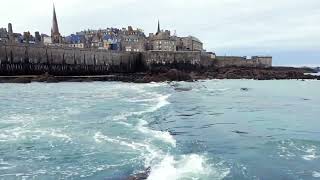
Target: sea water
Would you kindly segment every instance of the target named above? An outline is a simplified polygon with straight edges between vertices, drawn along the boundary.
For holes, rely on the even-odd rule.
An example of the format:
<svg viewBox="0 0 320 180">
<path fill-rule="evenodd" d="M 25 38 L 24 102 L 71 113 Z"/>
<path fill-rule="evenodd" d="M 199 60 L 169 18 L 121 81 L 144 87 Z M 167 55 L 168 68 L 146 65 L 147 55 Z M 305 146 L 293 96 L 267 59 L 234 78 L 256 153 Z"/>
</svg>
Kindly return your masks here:
<svg viewBox="0 0 320 180">
<path fill-rule="evenodd" d="M 303 81 L 291 80 L 285 81 L 223 80 L 211 80 L 191 83 L 182 82 L 176 83 L 164 83 L 136 84 L 116 82 L 69 83 L 46 84 L 42 83 L 20 84 L 0 84 L 0 179 L 38 179 L 42 180 L 71 179 L 110 179 L 119 180 L 151 168 L 149 180 L 177 180 L 192 179 L 207 180 L 224 179 L 228 180 L 265 179 L 320 179 L 320 81 Z"/>
</svg>

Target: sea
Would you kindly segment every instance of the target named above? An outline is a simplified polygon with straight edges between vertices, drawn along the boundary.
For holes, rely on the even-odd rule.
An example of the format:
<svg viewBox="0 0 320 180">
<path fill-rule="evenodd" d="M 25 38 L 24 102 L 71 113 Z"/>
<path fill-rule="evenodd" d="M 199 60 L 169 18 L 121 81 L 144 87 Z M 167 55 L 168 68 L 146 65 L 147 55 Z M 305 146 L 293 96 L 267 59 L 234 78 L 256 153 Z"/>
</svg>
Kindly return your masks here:
<svg viewBox="0 0 320 180">
<path fill-rule="evenodd" d="M 249 80 L 207 80 L 195 82 L 172 82 L 141 84 L 114 82 L 64 83 L 0 84 L 0 180 L 56 180 L 60 179 L 71 180 L 85 179 L 92 180 L 124 180 L 135 174 L 149 172 L 148 180 L 314 180 L 320 179 L 320 81 L 312 80 L 303 81 L 296 80 L 261 81 Z"/>
</svg>

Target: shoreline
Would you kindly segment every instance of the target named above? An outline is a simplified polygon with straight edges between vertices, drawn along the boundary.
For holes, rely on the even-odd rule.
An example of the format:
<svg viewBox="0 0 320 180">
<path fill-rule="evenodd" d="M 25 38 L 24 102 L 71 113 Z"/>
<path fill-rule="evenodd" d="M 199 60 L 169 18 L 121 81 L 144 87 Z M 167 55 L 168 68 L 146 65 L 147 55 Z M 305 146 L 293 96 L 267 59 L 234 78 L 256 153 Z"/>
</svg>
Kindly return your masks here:
<svg viewBox="0 0 320 180">
<path fill-rule="evenodd" d="M 203 70 L 186 72 L 175 69 L 159 68 L 149 72 L 131 73 L 117 73 L 105 75 L 98 75 L 76 76 L 59 76 L 49 75 L 48 73 L 41 75 L 29 75 L 7 76 L 0 76 L 0 83 L 23 83 L 42 82 L 47 83 L 70 82 L 91 82 L 98 81 L 102 82 L 113 81 L 123 82 L 140 83 L 160 82 L 181 81 L 185 81 L 192 82 L 200 80 L 223 79 L 241 79 L 264 80 L 320 80 L 320 76 L 316 76 L 307 73 L 313 73 L 309 69 L 299 68 L 284 67 L 262 68 L 245 68 L 233 67 L 214 69 L 214 68 Z"/>
</svg>

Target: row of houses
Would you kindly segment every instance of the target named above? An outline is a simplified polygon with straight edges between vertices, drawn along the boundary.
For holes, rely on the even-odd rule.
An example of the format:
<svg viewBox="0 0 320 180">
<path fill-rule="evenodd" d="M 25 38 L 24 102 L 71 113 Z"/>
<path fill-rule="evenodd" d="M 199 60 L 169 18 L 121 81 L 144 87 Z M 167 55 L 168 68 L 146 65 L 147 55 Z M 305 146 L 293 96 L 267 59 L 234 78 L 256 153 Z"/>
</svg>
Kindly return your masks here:
<svg viewBox="0 0 320 180">
<path fill-rule="evenodd" d="M 101 30 L 88 30 L 75 33 L 77 34 L 72 34 L 64 38 L 64 43 L 70 47 L 83 48 L 91 48 L 104 49 L 118 51 L 141 52 L 150 50 L 167 51 L 203 51 L 203 43 L 197 38 L 192 36 L 184 37 L 179 37 L 175 35 L 171 35 L 171 32 L 168 30 L 162 30 L 158 29 L 157 33 L 150 33 L 148 37 L 144 34 L 143 30 L 139 29 L 134 29 L 130 26 L 127 28 L 118 29 L 116 28 L 109 28 Z"/>
</svg>

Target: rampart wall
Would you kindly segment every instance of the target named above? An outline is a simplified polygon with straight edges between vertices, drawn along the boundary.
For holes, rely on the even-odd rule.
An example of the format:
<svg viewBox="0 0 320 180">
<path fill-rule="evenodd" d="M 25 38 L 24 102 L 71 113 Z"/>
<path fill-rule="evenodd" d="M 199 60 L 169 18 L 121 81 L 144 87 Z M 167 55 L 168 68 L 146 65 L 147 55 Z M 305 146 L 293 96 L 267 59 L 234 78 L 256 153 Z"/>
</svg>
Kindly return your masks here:
<svg viewBox="0 0 320 180">
<path fill-rule="evenodd" d="M 33 74 L 42 74 L 46 72 L 56 75 L 95 75 L 113 73 L 126 73 L 142 71 L 141 53 L 116 52 L 100 50 L 53 47 L 38 46 L 30 45 L 0 45 L 0 75 L 10 75 Z"/>
<path fill-rule="evenodd" d="M 251 60 L 244 57 L 218 56 L 214 59 L 205 53 L 194 51 L 179 51 L 175 52 L 163 51 L 153 51 L 130 53 L 132 52 L 124 52 L 89 49 L 51 47 L 32 45 L 18 45 L 0 44 L 0 75 L 35 75 L 47 73 L 54 75 L 103 75 L 111 73 L 131 73 L 157 69 L 158 67 L 173 68 L 184 70 L 194 70 L 203 69 L 214 66 L 218 68 L 225 67 L 261 67 L 266 68 L 272 66 L 272 57 L 266 57 L 254 56 Z"/>
<path fill-rule="evenodd" d="M 250 59 L 245 58 L 247 57 L 231 56 L 217 56 L 214 62 L 214 66 L 219 68 L 224 67 L 256 67 L 267 68 L 272 67 L 272 57 L 266 56 L 254 56 Z"/>
</svg>

